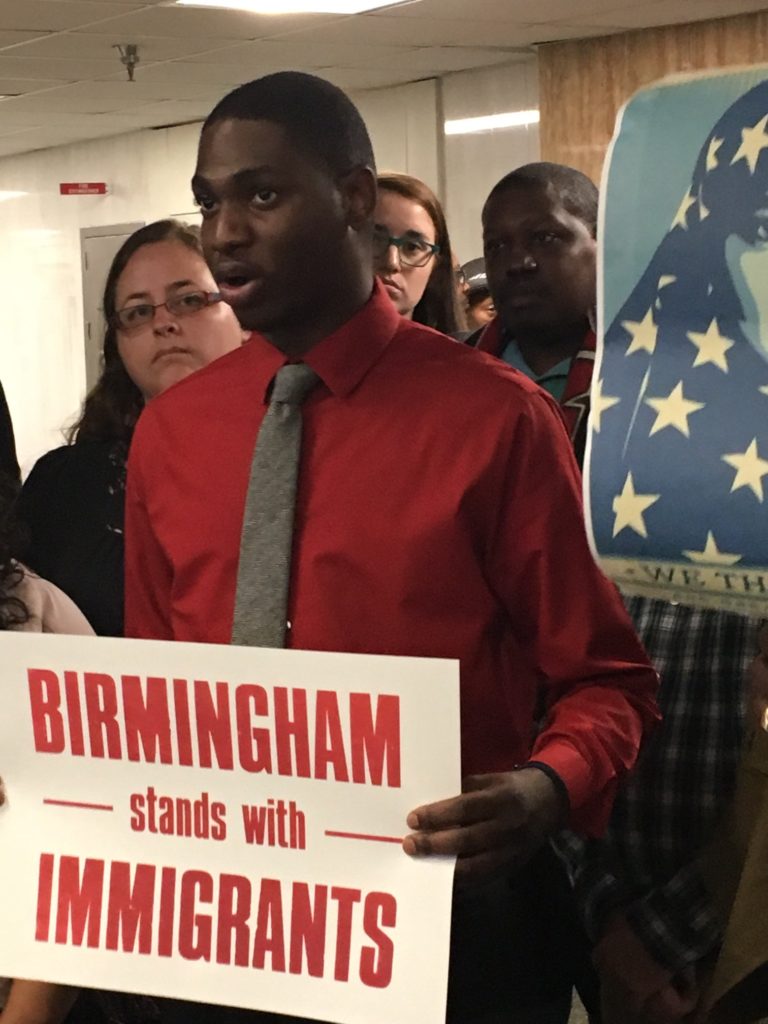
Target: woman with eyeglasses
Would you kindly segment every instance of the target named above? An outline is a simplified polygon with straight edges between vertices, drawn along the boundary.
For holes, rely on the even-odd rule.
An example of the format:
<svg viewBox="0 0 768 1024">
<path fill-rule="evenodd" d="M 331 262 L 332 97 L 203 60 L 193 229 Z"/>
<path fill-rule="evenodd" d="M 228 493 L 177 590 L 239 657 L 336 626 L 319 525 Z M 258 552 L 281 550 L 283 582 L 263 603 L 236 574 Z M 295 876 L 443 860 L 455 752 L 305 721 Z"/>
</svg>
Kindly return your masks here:
<svg viewBox="0 0 768 1024">
<path fill-rule="evenodd" d="M 459 306 L 450 240 L 444 212 L 434 193 L 419 179 L 400 173 L 383 173 L 378 176 L 378 200 L 375 215 L 374 256 L 377 275 L 402 316 L 450 335 L 456 334 L 464 329 L 463 314 Z"/>
<path fill-rule="evenodd" d="M 69 433 L 69 444 L 48 453 L 37 462 L 23 488 L 19 512 L 31 544 L 22 553 L 25 564 L 68 594 L 101 636 L 123 634 L 123 524 L 125 467 L 133 429 L 145 403 L 216 358 L 240 346 L 245 337 L 231 308 L 221 301 L 194 230 L 178 222 L 167 220 L 144 226 L 127 239 L 113 261 L 105 286 L 103 307 L 106 323 L 101 376 L 86 399 L 81 417 Z"/>
</svg>

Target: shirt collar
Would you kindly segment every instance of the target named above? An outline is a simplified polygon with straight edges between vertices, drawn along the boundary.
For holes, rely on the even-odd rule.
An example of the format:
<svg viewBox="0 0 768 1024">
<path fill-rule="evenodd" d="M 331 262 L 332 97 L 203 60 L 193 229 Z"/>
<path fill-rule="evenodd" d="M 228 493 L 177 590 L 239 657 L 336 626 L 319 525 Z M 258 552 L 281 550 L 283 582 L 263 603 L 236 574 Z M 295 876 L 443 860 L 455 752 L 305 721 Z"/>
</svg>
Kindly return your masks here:
<svg viewBox="0 0 768 1024">
<path fill-rule="evenodd" d="M 382 285 L 377 279 L 370 299 L 352 318 L 309 350 L 302 359 L 315 371 L 323 382 L 336 397 L 344 398 L 354 391 L 381 356 L 398 330 L 401 318 Z M 259 352 L 259 362 L 270 375 L 265 383 L 267 387 L 278 370 L 290 360 L 262 335 L 255 333 L 247 344 Z"/>
</svg>

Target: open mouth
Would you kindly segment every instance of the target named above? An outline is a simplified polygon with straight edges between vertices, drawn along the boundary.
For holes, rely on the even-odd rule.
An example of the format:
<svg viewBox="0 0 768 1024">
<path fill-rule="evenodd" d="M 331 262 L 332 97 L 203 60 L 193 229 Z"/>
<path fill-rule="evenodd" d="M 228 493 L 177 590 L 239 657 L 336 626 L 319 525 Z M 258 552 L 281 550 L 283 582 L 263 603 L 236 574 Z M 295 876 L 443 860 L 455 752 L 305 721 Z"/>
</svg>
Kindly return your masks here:
<svg viewBox="0 0 768 1024">
<path fill-rule="evenodd" d="M 241 272 L 232 272 L 218 276 L 217 281 L 219 292 L 227 303 L 234 306 L 248 301 L 260 286 L 260 280 Z"/>
</svg>

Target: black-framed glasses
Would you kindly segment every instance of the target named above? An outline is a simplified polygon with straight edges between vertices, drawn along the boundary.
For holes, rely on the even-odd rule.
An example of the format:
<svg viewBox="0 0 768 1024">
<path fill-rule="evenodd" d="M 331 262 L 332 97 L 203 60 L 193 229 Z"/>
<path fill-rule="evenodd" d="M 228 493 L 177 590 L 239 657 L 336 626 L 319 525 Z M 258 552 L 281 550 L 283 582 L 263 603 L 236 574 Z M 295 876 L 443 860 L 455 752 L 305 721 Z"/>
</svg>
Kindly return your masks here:
<svg viewBox="0 0 768 1024">
<path fill-rule="evenodd" d="M 393 245 L 397 250 L 399 259 L 402 264 L 412 267 L 421 267 L 426 265 L 432 257 L 440 253 L 440 246 L 429 242 L 421 236 L 414 234 L 409 234 L 400 237 L 391 236 L 387 228 L 382 225 L 375 225 L 373 240 L 374 258 L 377 264 L 385 262 L 390 249 Z"/>
<path fill-rule="evenodd" d="M 115 326 L 121 330 L 129 332 L 151 324 L 155 317 L 157 309 L 164 308 L 171 314 L 178 317 L 184 317 L 193 315 L 212 305 L 222 301 L 221 293 L 195 290 L 176 295 L 159 304 L 143 303 L 132 304 L 116 311 L 112 319 Z"/>
</svg>

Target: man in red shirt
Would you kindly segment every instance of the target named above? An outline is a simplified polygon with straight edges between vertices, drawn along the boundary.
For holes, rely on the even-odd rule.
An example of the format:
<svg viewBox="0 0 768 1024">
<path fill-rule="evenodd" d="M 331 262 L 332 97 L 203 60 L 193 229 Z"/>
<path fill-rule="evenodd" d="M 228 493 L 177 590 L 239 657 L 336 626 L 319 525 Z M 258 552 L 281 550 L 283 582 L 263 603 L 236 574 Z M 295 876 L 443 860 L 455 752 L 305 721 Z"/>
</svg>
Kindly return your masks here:
<svg viewBox="0 0 768 1024">
<path fill-rule="evenodd" d="M 370 140 L 356 109 L 340 90 L 312 76 L 283 72 L 248 84 L 223 99 L 204 124 L 193 188 L 203 214 L 203 242 L 217 282 L 253 340 L 153 401 L 142 416 L 132 445 L 127 498 L 126 624 L 130 636 L 227 643 L 231 637 L 242 524 L 252 454 L 276 372 L 288 362 L 305 361 L 321 380 L 303 404 L 302 458 L 295 515 L 286 643 L 293 648 L 453 658 L 461 662 L 463 793 L 409 814 L 404 849 L 410 856 L 458 855 L 449 999 L 449 1022 L 555 1024 L 568 1014 L 562 996 L 548 988 L 547 892 L 534 855 L 566 820 L 589 835 L 603 830 L 619 780 L 634 763 L 643 734 L 656 718 L 655 678 L 614 589 L 594 566 L 581 518 L 579 474 L 557 406 L 540 388 L 503 364 L 400 317 L 386 294 L 374 283 L 372 252 L 375 175 Z M 542 681 L 549 693 L 546 724 L 532 743 L 536 702 Z"/>
</svg>

